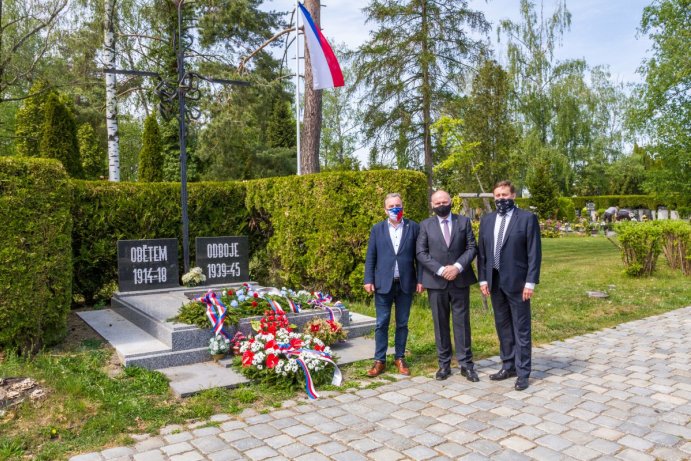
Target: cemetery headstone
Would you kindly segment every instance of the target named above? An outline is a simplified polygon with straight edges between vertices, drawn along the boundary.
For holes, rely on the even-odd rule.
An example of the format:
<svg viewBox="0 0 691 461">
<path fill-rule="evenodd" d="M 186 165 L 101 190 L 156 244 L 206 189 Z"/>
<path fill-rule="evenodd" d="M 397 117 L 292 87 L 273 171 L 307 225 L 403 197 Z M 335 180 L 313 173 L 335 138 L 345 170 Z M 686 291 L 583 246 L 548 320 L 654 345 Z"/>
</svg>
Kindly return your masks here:
<svg viewBox="0 0 691 461">
<path fill-rule="evenodd" d="M 121 240 L 117 241 L 118 251 L 118 272 L 119 290 L 122 292 L 148 290 L 175 287 L 179 286 L 178 280 L 179 276 L 177 246 L 177 239 Z"/>
<path fill-rule="evenodd" d="M 249 281 L 249 246 L 247 237 L 239 236 L 223 236 L 221 237 L 197 237 L 195 241 L 196 251 L 196 265 L 201 268 L 206 277 L 206 285 Z"/>
<path fill-rule="evenodd" d="M 661 220 L 665 220 L 669 219 L 669 212 L 666 208 L 662 208 L 662 207 L 658 209 L 658 219 Z"/>
</svg>

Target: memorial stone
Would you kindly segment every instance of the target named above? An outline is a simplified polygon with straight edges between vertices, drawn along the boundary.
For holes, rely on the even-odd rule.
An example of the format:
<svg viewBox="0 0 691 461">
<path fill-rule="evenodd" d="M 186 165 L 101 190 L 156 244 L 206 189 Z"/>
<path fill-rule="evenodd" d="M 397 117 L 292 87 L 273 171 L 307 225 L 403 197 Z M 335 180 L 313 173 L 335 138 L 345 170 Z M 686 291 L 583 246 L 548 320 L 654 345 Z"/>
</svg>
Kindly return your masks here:
<svg viewBox="0 0 691 461">
<path fill-rule="evenodd" d="M 673 220 L 678 220 L 680 219 L 679 214 L 676 210 L 672 210 L 670 213 L 670 219 Z"/>
<path fill-rule="evenodd" d="M 118 255 L 118 271 L 119 291 L 124 292 L 148 290 L 175 287 L 179 286 L 178 280 L 179 276 L 177 250 L 177 239 L 150 239 L 146 240 L 121 240 L 117 241 Z"/>
<path fill-rule="evenodd" d="M 669 219 L 669 213 L 667 209 L 660 208 L 659 210 L 658 208 L 658 219 L 661 220 L 665 220 Z"/>
<path fill-rule="evenodd" d="M 197 237 L 195 241 L 196 253 L 196 265 L 201 268 L 206 277 L 206 285 L 249 281 L 249 246 L 247 237 L 239 236 L 223 236 L 221 237 Z"/>
</svg>

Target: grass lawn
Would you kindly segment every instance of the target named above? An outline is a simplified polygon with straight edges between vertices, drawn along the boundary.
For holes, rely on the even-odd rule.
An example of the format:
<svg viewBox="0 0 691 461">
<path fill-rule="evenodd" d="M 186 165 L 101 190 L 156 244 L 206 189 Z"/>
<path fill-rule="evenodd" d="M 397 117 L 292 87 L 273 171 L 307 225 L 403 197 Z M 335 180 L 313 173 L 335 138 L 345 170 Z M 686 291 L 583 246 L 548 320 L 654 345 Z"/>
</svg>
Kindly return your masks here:
<svg viewBox="0 0 691 461">
<path fill-rule="evenodd" d="M 0 377 L 27 376 L 39 380 L 48 393 L 48 397 L 34 405 L 24 403 L 0 416 L 0 460 L 21 459 L 58 460 L 73 454 L 129 443 L 128 433 L 155 432 L 163 425 L 207 418 L 216 413 L 236 413 L 249 406 L 267 411 L 291 397 L 303 398 L 303 393 L 251 385 L 233 390 L 216 389 L 182 401 L 172 398 L 163 374 L 130 367 L 113 374 L 111 350 L 94 341 L 86 341 L 75 348 L 44 351 L 31 361 L 18 358 L 12 354 L 0 352 Z M 533 301 L 533 340 L 537 345 L 612 326 L 627 321 L 661 313 L 691 304 L 691 283 L 679 272 L 670 271 L 661 257 L 656 276 L 644 279 L 633 279 L 624 275 L 619 250 L 603 237 L 543 240 L 543 273 Z M 430 372 L 437 368 L 433 332 L 427 298 L 425 294 L 416 300 L 410 319 L 409 361 L 415 374 Z M 474 286 L 471 297 L 473 346 L 476 359 L 498 354 L 498 346 L 491 313 L 483 309 L 478 288 Z M 359 386 L 368 364 L 355 365 L 345 370 L 346 386 Z M 357 303 L 347 303 L 352 310 L 373 316 L 374 308 L 371 302 Z M 588 290 L 607 291 L 610 296 L 606 299 L 593 299 L 586 296 Z"/>
</svg>

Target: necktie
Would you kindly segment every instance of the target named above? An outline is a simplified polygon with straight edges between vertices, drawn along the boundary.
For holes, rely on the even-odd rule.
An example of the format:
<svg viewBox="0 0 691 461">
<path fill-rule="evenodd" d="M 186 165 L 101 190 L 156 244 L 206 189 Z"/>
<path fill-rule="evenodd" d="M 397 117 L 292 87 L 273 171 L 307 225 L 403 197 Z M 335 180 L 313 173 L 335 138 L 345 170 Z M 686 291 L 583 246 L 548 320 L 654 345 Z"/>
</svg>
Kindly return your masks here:
<svg viewBox="0 0 691 461">
<path fill-rule="evenodd" d="M 450 246 L 450 233 L 448 223 L 448 219 L 445 219 L 442 221 L 443 225 L 443 229 L 444 237 L 447 247 Z"/>
<path fill-rule="evenodd" d="M 505 227 L 506 221 L 506 214 L 504 214 L 501 220 L 499 230 L 495 247 L 494 258 L 494 266 L 493 264 L 494 269 L 499 270 L 500 264 L 500 254 L 503 241 L 503 235 Z"/>
</svg>

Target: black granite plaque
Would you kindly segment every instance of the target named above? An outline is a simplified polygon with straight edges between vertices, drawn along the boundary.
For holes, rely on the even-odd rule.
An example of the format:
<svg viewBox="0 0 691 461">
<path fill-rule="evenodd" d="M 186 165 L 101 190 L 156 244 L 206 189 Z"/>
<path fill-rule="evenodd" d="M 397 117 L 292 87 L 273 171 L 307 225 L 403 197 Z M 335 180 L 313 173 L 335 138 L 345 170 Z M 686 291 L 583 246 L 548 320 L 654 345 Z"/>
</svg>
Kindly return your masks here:
<svg viewBox="0 0 691 461">
<path fill-rule="evenodd" d="M 118 240 L 118 258 L 119 290 L 123 292 L 147 290 L 179 286 L 179 275 L 177 253 L 177 239 L 151 239 L 147 240 Z"/>
<path fill-rule="evenodd" d="M 249 281 L 249 255 L 248 238 L 241 236 L 224 236 L 220 237 L 199 237 L 195 238 L 196 250 L 196 266 L 200 267 L 207 278 L 205 283 L 209 285 L 213 284 Z"/>
</svg>

